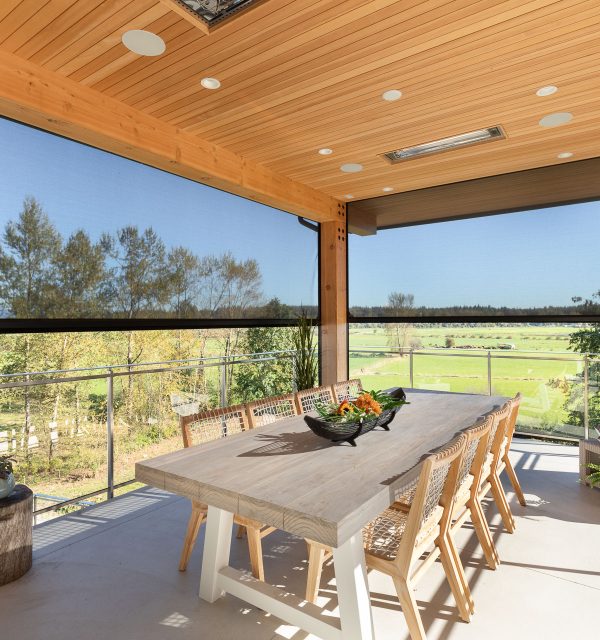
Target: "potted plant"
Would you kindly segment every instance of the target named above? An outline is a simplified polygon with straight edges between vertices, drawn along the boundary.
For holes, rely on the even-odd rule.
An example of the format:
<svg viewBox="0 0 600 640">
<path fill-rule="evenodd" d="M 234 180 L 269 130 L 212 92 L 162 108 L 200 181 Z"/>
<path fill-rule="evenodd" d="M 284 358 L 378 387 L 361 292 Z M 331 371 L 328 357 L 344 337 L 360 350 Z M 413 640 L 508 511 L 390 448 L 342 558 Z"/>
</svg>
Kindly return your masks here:
<svg viewBox="0 0 600 640">
<path fill-rule="evenodd" d="M 13 459 L 7 456 L 0 456 L 0 500 L 10 495 L 14 489 L 15 485 L 15 481 L 13 473 L 13 467 L 12 465 Z"/>
<path fill-rule="evenodd" d="M 296 388 L 298 391 L 314 387 L 317 379 L 317 352 L 313 320 L 307 317 L 306 313 L 304 310 L 298 318 L 297 325 L 292 334 L 292 346 L 296 353 L 295 367 L 294 376 Z"/>
<path fill-rule="evenodd" d="M 588 469 L 592 472 L 587 476 L 587 480 L 592 487 L 600 485 L 600 465 L 596 464 L 588 464 Z"/>
</svg>

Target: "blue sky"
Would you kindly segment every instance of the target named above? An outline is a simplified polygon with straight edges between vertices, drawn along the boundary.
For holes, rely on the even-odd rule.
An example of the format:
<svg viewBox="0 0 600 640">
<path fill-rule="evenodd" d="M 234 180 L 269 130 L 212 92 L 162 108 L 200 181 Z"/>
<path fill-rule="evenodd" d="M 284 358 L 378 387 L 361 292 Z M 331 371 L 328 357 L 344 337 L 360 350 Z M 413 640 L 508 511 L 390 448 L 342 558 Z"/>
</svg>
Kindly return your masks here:
<svg viewBox="0 0 600 640">
<path fill-rule="evenodd" d="M 184 245 L 199 255 L 221 254 L 229 250 L 237 259 L 256 258 L 261 268 L 265 297 L 278 296 L 285 304 L 317 304 L 317 234 L 300 225 L 296 217 L 248 200 L 52 135 L 0 118 L 0 230 L 20 212 L 24 196 L 32 195 L 37 199 L 63 236 L 83 227 L 94 240 L 104 231 L 113 231 L 127 224 L 154 228 L 168 247 Z"/>
<path fill-rule="evenodd" d="M 266 298 L 275 296 L 290 304 L 316 304 L 317 235 L 298 224 L 296 217 L 161 171 L 0 118 L 0 229 L 19 213 L 25 195 L 35 196 L 64 236 L 82 227 L 94 238 L 127 224 L 153 227 L 169 247 L 182 244 L 201 255 L 230 251 L 239 259 L 254 257 L 260 262 Z M 415 305 L 436 306 L 482 304 L 530 307 L 569 304 L 573 295 L 587 297 L 600 288 L 597 253 L 600 236 L 600 203 L 596 202 L 525 212 L 382 231 L 373 237 L 349 237 L 350 305 L 384 305 L 391 290 L 415 294 Z"/>
<path fill-rule="evenodd" d="M 416 306 L 441 306 L 477 304 L 522 307 L 571 304 L 571 298 L 576 295 L 588 298 L 600 288 L 600 279 L 598 253 L 600 241 L 600 202 L 580 204 L 381 231 L 375 236 L 362 237 L 350 236 L 349 245 L 350 305 L 385 305 L 390 290 L 414 294 Z"/>
</svg>

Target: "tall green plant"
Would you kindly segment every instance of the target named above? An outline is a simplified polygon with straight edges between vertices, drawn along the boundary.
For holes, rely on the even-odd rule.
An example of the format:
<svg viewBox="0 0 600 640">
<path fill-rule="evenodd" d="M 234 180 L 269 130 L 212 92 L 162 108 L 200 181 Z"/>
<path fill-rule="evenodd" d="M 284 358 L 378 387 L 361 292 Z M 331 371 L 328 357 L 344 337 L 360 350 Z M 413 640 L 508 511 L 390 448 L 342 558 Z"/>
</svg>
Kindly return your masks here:
<svg viewBox="0 0 600 640">
<path fill-rule="evenodd" d="M 297 325 L 292 334 L 292 340 L 293 348 L 296 352 L 295 383 L 297 390 L 307 389 L 316 386 L 318 365 L 316 343 L 313 321 L 303 312 L 298 319 Z"/>
</svg>

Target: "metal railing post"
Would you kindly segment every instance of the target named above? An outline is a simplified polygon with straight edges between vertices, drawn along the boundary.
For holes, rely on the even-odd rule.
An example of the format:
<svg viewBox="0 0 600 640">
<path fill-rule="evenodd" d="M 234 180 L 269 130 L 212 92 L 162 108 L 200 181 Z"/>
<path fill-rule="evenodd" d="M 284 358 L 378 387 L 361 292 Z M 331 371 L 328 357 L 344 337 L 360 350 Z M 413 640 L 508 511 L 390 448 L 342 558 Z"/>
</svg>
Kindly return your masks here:
<svg viewBox="0 0 600 640">
<path fill-rule="evenodd" d="M 410 388 L 414 388 L 414 351 L 411 347 L 409 355 L 409 374 Z"/>
<path fill-rule="evenodd" d="M 224 360 L 220 367 L 221 378 L 220 383 L 220 407 L 222 408 L 227 407 L 227 372 L 226 361 Z"/>
<path fill-rule="evenodd" d="M 113 401 L 114 381 L 112 369 L 109 369 L 109 374 L 107 378 L 107 500 L 114 498 L 114 453 L 113 430 Z"/>
<path fill-rule="evenodd" d="M 488 395 L 491 396 L 492 394 L 492 368 L 491 361 L 492 357 L 491 355 L 491 351 L 488 350 L 487 355 L 487 366 L 488 388 Z"/>
<path fill-rule="evenodd" d="M 584 438 L 587 439 L 589 438 L 589 355 L 585 353 L 584 360 Z"/>
</svg>

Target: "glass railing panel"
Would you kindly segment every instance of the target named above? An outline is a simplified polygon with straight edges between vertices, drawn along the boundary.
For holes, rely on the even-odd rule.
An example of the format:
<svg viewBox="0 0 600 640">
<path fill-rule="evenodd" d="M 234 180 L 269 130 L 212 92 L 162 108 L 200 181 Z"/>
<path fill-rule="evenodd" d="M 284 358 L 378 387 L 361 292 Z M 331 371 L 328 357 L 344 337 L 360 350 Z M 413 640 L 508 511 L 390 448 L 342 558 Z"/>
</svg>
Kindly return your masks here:
<svg viewBox="0 0 600 640">
<path fill-rule="evenodd" d="M 487 355 L 482 352 L 473 353 L 461 351 L 451 352 L 444 350 L 438 351 L 414 351 L 414 368 L 413 379 L 415 388 L 450 392 L 484 394 L 488 392 Z"/>
<path fill-rule="evenodd" d="M 368 351 L 368 348 L 361 348 L 357 350 L 350 350 L 349 357 L 349 378 L 360 378 L 365 389 L 372 390 L 379 390 L 394 387 L 410 387 L 410 357 L 407 353 L 402 355 L 391 352 L 384 352 L 380 350 Z"/>
</svg>

